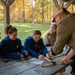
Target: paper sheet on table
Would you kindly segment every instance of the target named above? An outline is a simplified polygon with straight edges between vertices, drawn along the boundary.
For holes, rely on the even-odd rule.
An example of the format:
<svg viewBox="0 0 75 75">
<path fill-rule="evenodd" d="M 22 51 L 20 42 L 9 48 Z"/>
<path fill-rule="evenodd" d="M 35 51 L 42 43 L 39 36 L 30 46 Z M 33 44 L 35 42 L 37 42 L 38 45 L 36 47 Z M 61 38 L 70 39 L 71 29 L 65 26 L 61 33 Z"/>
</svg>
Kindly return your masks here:
<svg viewBox="0 0 75 75">
<path fill-rule="evenodd" d="M 38 65 L 42 65 L 44 61 L 45 60 L 40 60 L 36 58 L 32 58 L 30 61 L 32 61 L 30 63 Z"/>
</svg>

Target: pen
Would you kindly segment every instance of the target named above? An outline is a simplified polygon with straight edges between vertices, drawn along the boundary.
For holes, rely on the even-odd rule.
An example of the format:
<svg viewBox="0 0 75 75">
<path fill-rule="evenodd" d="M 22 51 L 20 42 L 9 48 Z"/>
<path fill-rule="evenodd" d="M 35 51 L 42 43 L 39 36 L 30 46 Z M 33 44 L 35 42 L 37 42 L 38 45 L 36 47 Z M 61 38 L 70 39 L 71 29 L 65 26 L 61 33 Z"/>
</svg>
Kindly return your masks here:
<svg viewBox="0 0 75 75">
<path fill-rule="evenodd" d="M 45 57 L 45 61 L 46 60 L 50 62 L 52 62 L 52 61 Z"/>
<path fill-rule="evenodd" d="M 45 57 L 45 61 L 46 60 L 50 62 L 54 64 L 52 65 L 55 65 L 57 63 L 53 61 L 48 59 L 48 58 Z"/>
</svg>

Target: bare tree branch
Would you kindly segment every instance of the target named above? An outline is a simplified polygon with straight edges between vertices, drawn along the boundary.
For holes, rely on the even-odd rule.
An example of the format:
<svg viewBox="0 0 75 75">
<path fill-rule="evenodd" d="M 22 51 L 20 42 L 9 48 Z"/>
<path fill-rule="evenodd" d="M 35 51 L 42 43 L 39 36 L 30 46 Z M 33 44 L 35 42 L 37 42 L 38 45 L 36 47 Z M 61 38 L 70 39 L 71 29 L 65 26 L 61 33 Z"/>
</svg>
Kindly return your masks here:
<svg viewBox="0 0 75 75">
<path fill-rule="evenodd" d="M 4 6 L 6 6 L 5 2 L 2 0 L 0 0 L 0 3 Z"/>
<path fill-rule="evenodd" d="M 62 0 L 60 0 L 60 7 L 63 7 L 64 1 Z"/>
<path fill-rule="evenodd" d="M 11 0 L 10 4 L 8 5 L 10 5 L 16 0 Z"/>
<path fill-rule="evenodd" d="M 6 5 L 10 6 L 12 0 L 7 0 L 7 4 Z"/>
<path fill-rule="evenodd" d="M 6 5 L 9 6 L 16 0 L 7 0 Z"/>
<path fill-rule="evenodd" d="M 11 0 L 7 0 L 6 3 L 7 6 Z"/>
<path fill-rule="evenodd" d="M 54 4 L 55 4 L 56 8 L 60 8 L 60 5 L 59 5 L 57 0 L 53 0 Z"/>
<path fill-rule="evenodd" d="M 67 1 L 64 7 L 64 8 L 68 9 L 67 8 L 72 4 L 73 0 L 69 0 L 68 3 Z"/>
</svg>

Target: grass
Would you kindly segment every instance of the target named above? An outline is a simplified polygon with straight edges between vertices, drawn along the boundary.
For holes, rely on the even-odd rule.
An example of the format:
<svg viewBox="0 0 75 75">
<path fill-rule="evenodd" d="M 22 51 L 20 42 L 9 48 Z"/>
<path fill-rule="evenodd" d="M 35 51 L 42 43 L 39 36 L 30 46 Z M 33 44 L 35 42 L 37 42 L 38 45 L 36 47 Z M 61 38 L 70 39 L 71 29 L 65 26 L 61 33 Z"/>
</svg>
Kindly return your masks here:
<svg viewBox="0 0 75 75">
<path fill-rule="evenodd" d="M 49 24 L 38 24 L 24 23 L 11 23 L 11 25 L 15 26 L 18 30 L 18 36 L 16 36 L 22 40 L 22 43 L 24 43 L 24 41 L 28 36 L 32 35 L 33 31 L 36 29 L 40 30 L 42 34 L 46 32 L 49 28 Z M 1 37 L 3 40 L 4 36 L 4 23 L 2 22 L 0 22 L 0 27 Z"/>
</svg>

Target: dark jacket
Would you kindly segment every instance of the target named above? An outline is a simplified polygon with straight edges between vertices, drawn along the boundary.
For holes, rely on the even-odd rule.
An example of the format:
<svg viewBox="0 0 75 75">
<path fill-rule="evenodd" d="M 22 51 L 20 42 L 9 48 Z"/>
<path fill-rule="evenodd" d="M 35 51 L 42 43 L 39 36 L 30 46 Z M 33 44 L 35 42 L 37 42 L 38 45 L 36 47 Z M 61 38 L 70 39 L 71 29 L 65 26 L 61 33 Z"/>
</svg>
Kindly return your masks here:
<svg viewBox="0 0 75 75">
<path fill-rule="evenodd" d="M 24 51 L 23 45 L 22 47 L 21 40 L 17 38 L 15 39 L 17 40 L 11 40 L 7 35 L 1 42 L 0 47 L 0 51 L 3 56 L 7 56 L 8 54 L 13 52 L 13 53 L 17 52 L 15 53 L 19 52 L 24 53 L 27 51 L 25 49 Z"/>
<path fill-rule="evenodd" d="M 38 42 L 39 43 L 36 43 L 32 36 L 30 36 L 25 40 L 24 44 L 24 48 L 28 51 L 30 55 L 35 57 L 38 58 L 38 57 L 40 54 L 40 53 L 44 55 L 45 56 L 48 52 L 45 46 L 44 45 L 43 41 L 42 40 L 41 38 Z"/>
</svg>

